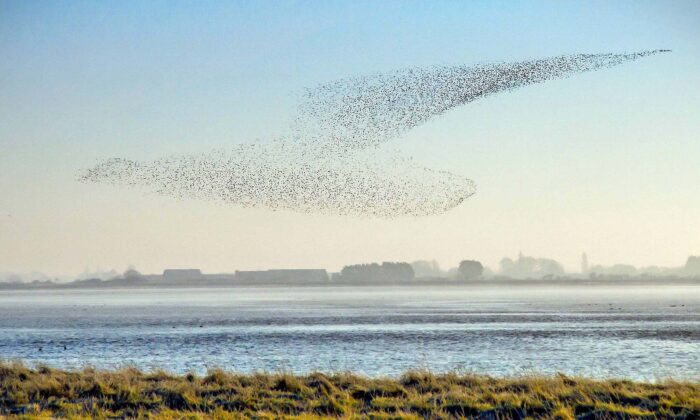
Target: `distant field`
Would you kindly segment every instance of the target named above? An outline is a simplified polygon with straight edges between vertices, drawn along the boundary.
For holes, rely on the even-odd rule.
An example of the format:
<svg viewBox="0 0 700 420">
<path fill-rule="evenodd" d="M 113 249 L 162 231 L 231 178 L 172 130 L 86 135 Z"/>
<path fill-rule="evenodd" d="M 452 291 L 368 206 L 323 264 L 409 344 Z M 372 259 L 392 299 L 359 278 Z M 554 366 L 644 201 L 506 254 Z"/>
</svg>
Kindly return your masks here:
<svg viewBox="0 0 700 420">
<path fill-rule="evenodd" d="M 312 418 L 333 417 L 356 418 L 478 418 L 490 419 L 511 418 L 663 418 L 696 419 L 700 417 L 700 382 L 683 382 L 667 381 L 653 384 L 619 380 L 598 381 L 561 375 L 552 377 L 524 376 L 509 378 L 451 374 L 437 375 L 426 372 L 409 372 L 397 379 L 364 377 L 352 374 L 328 374 L 318 373 L 302 376 L 281 373 L 245 375 L 213 370 L 203 377 L 191 374 L 179 376 L 163 372 L 143 372 L 130 368 L 113 371 L 86 369 L 79 371 L 56 370 L 46 367 L 29 368 L 19 363 L 0 363 L 0 414 L 12 418 L 59 417 L 107 418 L 120 417 L 181 418 L 286 418 L 291 417 Z"/>
</svg>

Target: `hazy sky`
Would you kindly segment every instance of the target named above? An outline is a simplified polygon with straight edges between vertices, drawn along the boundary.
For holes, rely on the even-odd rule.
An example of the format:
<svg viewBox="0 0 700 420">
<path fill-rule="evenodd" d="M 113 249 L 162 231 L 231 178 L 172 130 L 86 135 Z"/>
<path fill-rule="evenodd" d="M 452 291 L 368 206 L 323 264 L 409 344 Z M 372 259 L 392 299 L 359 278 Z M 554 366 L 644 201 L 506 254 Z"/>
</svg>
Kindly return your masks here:
<svg viewBox="0 0 700 420">
<path fill-rule="evenodd" d="M 389 260 L 436 259 L 448 267 L 465 258 L 476 258 L 493 267 L 505 255 L 525 254 L 555 258 L 575 270 L 584 250 L 593 264 L 682 265 L 688 254 L 700 254 L 700 2 L 376 2 L 157 2 L 60 2 L 0 1 L 0 271 L 39 271 L 70 276 L 86 269 L 135 267 L 145 272 L 158 272 L 167 267 L 197 267 L 209 272 L 262 268 L 313 267 L 336 269 L 346 263 Z M 434 120 L 383 147 L 405 151 L 427 166 L 447 169 L 475 180 L 478 193 L 452 211 L 434 217 L 381 219 L 310 215 L 221 205 L 147 195 L 139 191 L 76 182 L 76 173 L 104 158 L 152 159 L 171 154 L 204 152 L 275 135 L 289 125 L 300 89 L 343 77 L 415 66 L 538 58 L 564 54 L 638 51 L 661 48 L 673 49 L 673 53 L 654 56 L 620 66 L 505 93 L 467 105 Z"/>
</svg>

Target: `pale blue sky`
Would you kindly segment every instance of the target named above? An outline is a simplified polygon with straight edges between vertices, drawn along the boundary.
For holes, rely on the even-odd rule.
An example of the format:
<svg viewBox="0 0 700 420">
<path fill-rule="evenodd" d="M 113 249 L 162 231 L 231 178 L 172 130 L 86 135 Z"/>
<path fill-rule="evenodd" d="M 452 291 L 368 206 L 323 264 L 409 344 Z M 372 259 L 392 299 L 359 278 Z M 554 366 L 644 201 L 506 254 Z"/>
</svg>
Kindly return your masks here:
<svg viewBox="0 0 700 420">
<path fill-rule="evenodd" d="M 700 28 L 700 3 L 696 2 L 203 2 L 56 2 L 0 1 L 0 271 L 39 271 L 72 275 L 86 268 L 123 268 L 131 263 L 143 271 L 161 271 L 164 267 L 195 266 L 208 271 L 260 268 L 314 266 L 334 269 L 349 262 L 435 258 L 448 267 L 463 258 L 478 258 L 493 267 L 503 255 L 523 253 L 556 258 L 575 270 L 581 251 L 588 251 L 592 263 L 681 265 L 689 253 L 700 254 Z M 76 171 L 113 155 L 145 160 L 168 154 L 198 152 L 275 135 L 285 128 L 294 112 L 294 94 L 307 87 L 338 78 L 411 66 L 537 58 L 563 54 L 637 51 L 667 47 L 674 52 L 604 70 L 506 93 L 470 104 L 422 126 L 386 147 L 401 149 L 424 164 L 457 172 L 475 180 L 479 189 L 475 196 L 446 215 L 385 221 L 252 210 L 149 196 L 136 191 L 75 183 Z"/>
</svg>

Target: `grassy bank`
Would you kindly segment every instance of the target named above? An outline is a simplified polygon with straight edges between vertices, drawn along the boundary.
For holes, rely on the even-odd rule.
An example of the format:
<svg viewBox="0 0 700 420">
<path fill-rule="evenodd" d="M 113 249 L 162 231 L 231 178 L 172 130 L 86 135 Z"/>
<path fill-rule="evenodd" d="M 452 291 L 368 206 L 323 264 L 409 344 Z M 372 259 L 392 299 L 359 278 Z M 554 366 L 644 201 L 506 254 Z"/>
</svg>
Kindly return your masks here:
<svg viewBox="0 0 700 420">
<path fill-rule="evenodd" d="M 285 374 L 233 374 L 216 369 L 203 376 L 189 374 L 180 376 L 162 372 L 145 373 L 131 368 L 114 371 L 87 369 L 76 371 L 55 370 L 46 367 L 30 368 L 18 363 L 0 363 L 0 415 L 11 417 L 74 417 L 94 418 L 119 417 L 192 418 L 300 417 L 305 418 L 335 417 L 408 418 L 563 418 L 700 418 L 700 382 L 669 382 L 654 384 L 617 380 L 599 381 L 561 376 L 539 377 L 492 378 L 484 376 L 450 374 L 438 375 L 425 372 L 410 372 L 397 379 L 375 379 L 349 374 L 312 374 L 304 376 Z"/>
</svg>

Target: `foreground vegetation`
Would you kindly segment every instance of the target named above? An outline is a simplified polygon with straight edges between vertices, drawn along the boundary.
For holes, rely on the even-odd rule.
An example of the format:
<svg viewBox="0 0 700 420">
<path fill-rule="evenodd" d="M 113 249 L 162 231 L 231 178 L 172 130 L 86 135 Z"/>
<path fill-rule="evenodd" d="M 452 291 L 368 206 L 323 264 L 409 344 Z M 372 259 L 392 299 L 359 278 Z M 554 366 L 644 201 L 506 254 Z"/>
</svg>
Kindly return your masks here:
<svg viewBox="0 0 700 420">
<path fill-rule="evenodd" d="M 490 419 L 513 418 L 683 418 L 700 418 L 700 383 L 668 381 L 656 384 L 619 380 L 597 381 L 560 375 L 552 377 L 528 376 L 498 379 L 484 376 L 451 374 L 437 375 L 426 372 L 410 372 L 397 379 L 374 379 L 345 373 L 329 375 L 318 373 L 302 376 L 281 373 L 244 375 L 213 370 L 203 377 L 192 374 L 179 376 L 160 371 L 147 373 L 131 368 L 114 371 L 102 371 L 89 368 L 79 371 L 64 371 L 44 367 L 30 368 L 18 363 L 0 363 L 0 415 L 12 418 L 60 417 L 81 418 L 134 417 L 157 418 L 312 418 L 333 417 L 356 418 L 479 418 Z"/>
</svg>

